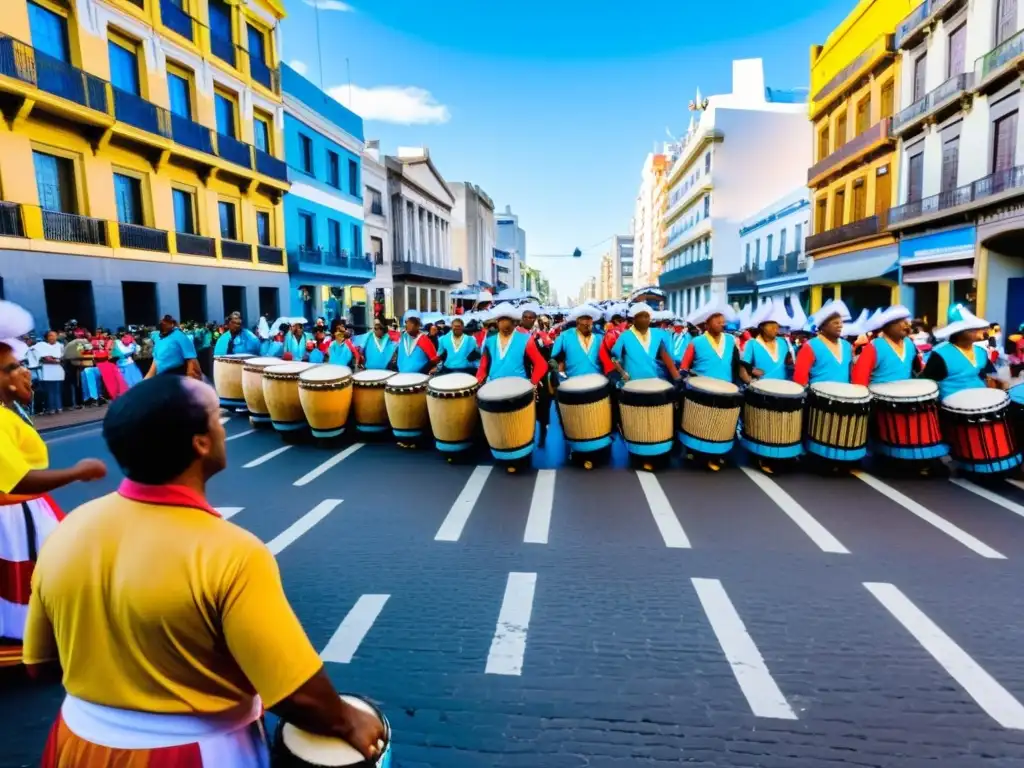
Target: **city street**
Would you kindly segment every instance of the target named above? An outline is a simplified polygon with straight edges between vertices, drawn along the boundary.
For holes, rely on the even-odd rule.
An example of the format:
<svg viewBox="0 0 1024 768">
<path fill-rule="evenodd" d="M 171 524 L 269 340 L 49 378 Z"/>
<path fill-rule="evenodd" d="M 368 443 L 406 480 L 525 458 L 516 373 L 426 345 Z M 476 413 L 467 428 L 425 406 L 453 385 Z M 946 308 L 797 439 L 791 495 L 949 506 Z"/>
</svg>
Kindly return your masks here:
<svg viewBox="0 0 1024 768">
<path fill-rule="evenodd" d="M 895 480 L 864 474 L 855 477 L 767 476 L 731 466 L 716 474 L 674 467 L 655 475 L 630 472 L 617 452 L 613 466 L 589 472 L 562 465 L 557 435 L 537 458 L 538 472 L 510 475 L 484 464 L 449 466 L 434 451 L 405 451 L 391 445 L 289 446 L 237 416 L 228 419 L 230 468 L 212 482 L 208 496 L 224 515 L 264 539 L 277 556 L 288 596 L 339 688 L 364 694 L 381 704 L 394 726 L 393 764 L 400 768 L 581 767 L 672 765 L 762 768 L 1024 766 L 1024 596 L 1024 489 L 1006 481 L 988 490 L 959 480 Z M 59 688 L 21 687 L 0 691 L 0 765 L 28 766 L 37 760 L 61 696 Z M 63 467 L 89 455 L 109 460 L 96 423 L 49 434 L 52 466 Z M 66 510 L 118 485 L 115 469 L 102 483 L 69 487 L 55 495 Z"/>
</svg>

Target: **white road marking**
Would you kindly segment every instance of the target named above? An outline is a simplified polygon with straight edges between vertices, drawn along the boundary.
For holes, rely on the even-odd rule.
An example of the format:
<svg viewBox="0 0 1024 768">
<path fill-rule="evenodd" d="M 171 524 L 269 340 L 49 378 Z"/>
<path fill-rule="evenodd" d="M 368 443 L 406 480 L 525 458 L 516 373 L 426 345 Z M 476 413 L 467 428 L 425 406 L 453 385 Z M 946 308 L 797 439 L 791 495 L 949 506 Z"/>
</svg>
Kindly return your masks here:
<svg viewBox="0 0 1024 768">
<path fill-rule="evenodd" d="M 1021 490 L 1024 490 L 1024 481 L 1013 479 L 1008 479 L 1005 481 L 1012 485 Z"/>
<path fill-rule="evenodd" d="M 737 681 L 755 716 L 778 719 L 795 720 L 797 716 L 774 681 L 761 654 L 719 580 L 715 579 L 693 578 L 692 583 L 706 615 Z"/>
<path fill-rule="evenodd" d="M 250 429 L 234 434 L 227 437 L 226 441 L 234 440 L 252 434 L 257 430 L 254 429 Z"/>
<path fill-rule="evenodd" d="M 876 478 L 864 472 L 858 470 L 851 473 L 866 484 L 939 530 L 946 534 L 977 554 L 988 559 L 1007 559 L 1002 554 L 947 520 L 932 512 L 917 502 Z"/>
<path fill-rule="evenodd" d="M 654 474 L 638 471 L 637 476 L 653 517 L 667 547 L 674 548 L 691 548 L 691 544 L 676 515 L 664 491 Z"/>
<path fill-rule="evenodd" d="M 536 573 L 511 572 L 509 576 L 493 639 L 488 656 L 485 674 L 521 675 L 525 652 L 527 631 L 531 615 L 536 583 Z"/>
<path fill-rule="evenodd" d="M 1019 516 L 1024 517 L 1024 506 L 1016 503 L 994 492 L 963 479 L 953 478 L 950 482 L 974 494 Z M 1011 483 L 1016 483 L 1021 481 L 1016 481 L 1010 480 Z"/>
<path fill-rule="evenodd" d="M 243 465 L 243 468 L 253 468 L 261 465 L 273 459 L 294 447 L 290 444 L 286 444 Z"/>
<path fill-rule="evenodd" d="M 556 471 L 549 469 L 542 469 L 537 472 L 523 543 L 547 544 L 548 542 L 555 487 Z"/>
<path fill-rule="evenodd" d="M 435 541 L 445 541 L 454 542 L 459 540 L 470 515 L 481 494 L 492 469 L 492 466 L 477 466 L 467 481 L 435 536 Z"/>
<path fill-rule="evenodd" d="M 277 555 L 322 520 L 334 509 L 341 504 L 343 500 L 328 499 L 321 502 L 267 544 L 272 554 Z"/>
<path fill-rule="evenodd" d="M 299 487 L 304 486 L 316 479 L 354 453 L 365 445 L 361 443 L 354 443 L 309 472 L 298 480 L 294 482 L 294 486 Z"/>
<path fill-rule="evenodd" d="M 383 594 L 362 595 L 346 616 L 320 655 L 323 661 L 346 664 L 351 662 L 360 645 L 372 627 L 390 596 Z"/>
<path fill-rule="evenodd" d="M 221 416 L 219 420 L 221 425 L 223 425 L 227 423 L 227 422 L 231 420 L 231 416 Z"/>
<path fill-rule="evenodd" d="M 216 507 L 215 509 L 221 516 L 225 520 L 229 519 L 236 515 L 244 509 L 243 507 Z"/>
<path fill-rule="evenodd" d="M 747 467 L 739 468 L 825 553 L 850 554 L 849 550 L 780 486 L 762 473 Z"/>
<path fill-rule="evenodd" d="M 894 585 L 886 583 L 864 583 L 864 585 L 879 601 L 974 700 L 985 712 L 1002 726 L 1009 729 L 1024 730 L 1024 706 L 1016 699 Z"/>
</svg>

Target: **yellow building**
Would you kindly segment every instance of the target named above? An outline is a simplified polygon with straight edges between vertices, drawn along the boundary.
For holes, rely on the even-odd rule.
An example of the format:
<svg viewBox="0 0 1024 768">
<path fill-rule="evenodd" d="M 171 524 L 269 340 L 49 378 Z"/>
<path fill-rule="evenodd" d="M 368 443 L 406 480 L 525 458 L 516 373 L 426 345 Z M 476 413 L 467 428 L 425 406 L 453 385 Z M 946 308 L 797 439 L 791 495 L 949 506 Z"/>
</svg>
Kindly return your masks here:
<svg viewBox="0 0 1024 768">
<path fill-rule="evenodd" d="M 279 77 L 279 24 L 285 13 L 282 0 L 91 0 L 69 3 L 56 0 L 4 0 L 0 23 L 0 223 L 0 275 L 3 294 L 33 311 L 38 329 L 58 326 L 73 318 L 85 326 L 153 323 L 166 312 L 182 320 L 207 321 L 239 309 L 250 323 L 262 313 L 275 315 L 286 305 L 287 271 L 283 248 L 282 194 L 288 189 L 283 142 L 283 111 Z"/>
<path fill-rule="evenodd" d="M 601 300 L 616 298 L 616 286 L 614 266 L 614 262 L 610 253 L 602 255 L 597 298 Z"/>
<path fill-rule="evenodd" d="M 890 132 L 891 118 L 899 100 L 898 57 L 892 40 L 895 28 L 911 9 L 912 0 L 862 0 L 829 36 L 824 44 L 812 47 L 809 110 L 814 129 L 814 164 L 808 169 L 808 186 L 811 192 L 813 232 L 806 240 L 806 253 L 814 259 L 809 273 L 812 311 L 830 297 L 843 298 L 853 312 L 898 301 L 898 254 L 895 239 L 887 230 L 888 211 L 894 202 L 898 164 L 894 151 L 896 143 Z"/>
</svg>

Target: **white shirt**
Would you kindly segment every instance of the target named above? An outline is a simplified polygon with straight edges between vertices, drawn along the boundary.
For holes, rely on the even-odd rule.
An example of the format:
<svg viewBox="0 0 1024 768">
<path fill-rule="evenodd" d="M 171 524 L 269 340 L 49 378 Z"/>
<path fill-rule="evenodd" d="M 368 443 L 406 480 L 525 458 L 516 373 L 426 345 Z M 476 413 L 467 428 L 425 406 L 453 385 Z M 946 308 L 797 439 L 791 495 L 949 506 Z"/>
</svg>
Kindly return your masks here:
<svg viewBox="0 0 1024 768">
<path fill-rule="evenodd" d="M 65 372 L 60 362 L 54 363 L 41 362 L 41 381 L 63 381 L 65 377 Z M 59 362 L 63 355 L 63 346 L 58 343 L 50 344 L 44 341 L 34 345 L 32 349 L 39 358 L 50 357 L 56 358 Z"/>
</svg>

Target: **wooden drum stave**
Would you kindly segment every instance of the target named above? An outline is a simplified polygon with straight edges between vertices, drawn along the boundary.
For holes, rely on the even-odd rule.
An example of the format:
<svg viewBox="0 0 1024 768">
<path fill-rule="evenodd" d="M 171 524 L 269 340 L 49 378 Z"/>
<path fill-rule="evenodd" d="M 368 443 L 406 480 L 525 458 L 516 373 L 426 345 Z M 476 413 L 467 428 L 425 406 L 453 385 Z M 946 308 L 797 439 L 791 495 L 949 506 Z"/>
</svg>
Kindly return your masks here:
<svg viewBox="0 0 1024 768">
<path fill-rule="evenodd" d="M 237 354 L 233 355 L 215 356 L 213 370 L 215 387 L 219 397 L 221 407 L 231 409 L 246 409 L 246 404 L 242 381 L 244 364 L 255 357 L 250 354 Z"/>
<path fill-rule="evenodd" d="M 390 430 L 385 396 L 385 387 L 388 379 L 396 375 L 393 371 L 377 369 L 367 369 L 353 375 L 353 393 L 352 410 L 357 431 L 367 434 L 379 434 Z"/>
<path fill-rule="evenodd" d="M 741 443 L 746 450 L 756 456 L 768 459 L 795 459 L 803 453 L 803 422 L 806 390 L 804 386 L 788 380 L 765 379 L 751 382 L 745 392 L 741 434 Z"/>
<path fill-rule="evenodd" d="M 284 362 L 279 358 L 271 357 L 257 357 L 246 360 L 243 365 L 242 376 L 242 388 L 246 407 L 250 415 L 250 422 L 255 426 L 264 426 L 270 424 L 271 419 L 264 395 L 263 384 L 263 372 L 267 367 L 279 365 Z"/>
<path fill-rule="evenodd" d="M 323 364 L 299 373 L 298 391 L 300 404 L 313 436 L 319 438 L 333 438 L 343 434 L 349 417 L 353 395 L 352 372 L 348 366 Z"/>
<path fill-rule="evenodd" d="M 953 462 L 960 470 L 980 477 L 995 478 L 1014 470 L 1022 464 L 1022 457 L 1009 421 L 1011 398 L 1005 391 L 988 388 L 973 388 L 954 393 L 942 400 L 941 411 L 942 430 Z"/>
<path fill-rule="evenodd" d="M 536 416 L 535 388 L 529 380 L 517 377 L 501 377 L 485 383 L 476 394 L 484 433 L 493 456 L 497 459 L 505 461 L 516 461 L 526 458 L 533 452 Z"/>
<path fill-rule="evenodd" d="M 456 453 L 471 449 L 479 422 L 479 411 L 475 395 L 480 387 L 475 377 L 466 373 L 451 373 L 431 378 L 427 388 L 427 405 L 429 420 L 437 449 L 444 453 Z"/>
<path fill-rule="evenodd" d="M 866 456 L 871 405 L 871 396 L 867 387 L 839 382 L 825 382 L 811 385 L 807 399 L 807 410 L 805 418 L 805 447 L 808 453 L 830 461 L 843 462 L 858 462 Z"/>
<path fill-rule="evenodd" d="M 711 456 L 719 456 L 728 453 L 734 445 L 742 402 L 742 397 L 737 386 L 727 381 L 706 377 L 690 377 L 686 383 L 680 442 L 690 451 Z"/>
<path fill-rule="evenodd" d="M 308 425 L 299 396 L 299 375 L 315 366 L 305 362 L 289 362 L 265 368 L 262 375 L 264 396 L 271 421 L 275 429 L 281 432 L 294 432 L 305 429 Z"/>
<path fill-rule="evenodd" d="M 556 392 L 559 414 L 566 441 L 571 451 L 578 453 L 590 453 L 604 450 L 612 444 L 612 420 L 611 387 L 609 380 L 603 375 L 594 373 L 572 377 L 560 383 Z"/>
<path fill-rule="evenodd" d="M 421 437 L 430 424 L 427 403 L 428 376 L 420 373 L 398 373 L 387 380 L 385 387 L 385 403 L 387 414 L 394 436 L 400 441 L 415 440 Z"/>
<path fill-rule="evenodd" d="M 639 457 L 658 457 L 670 453 L 674 445 L 674 415 L 677 397 L 675 388 L 666 381 L 654 378 L 627 381 L 619 392 L 619 403 L 622 432 L 629 453 Z"/>
<path fill-rule="evenodd" d="M 873 384 L 869 387 L 872 398 L 871 449 L 874 454 L 895 461 L 925 462 L 937 459 L 948 454 L 948 448 L 943 442 L 939 420 L 939 391 L 936 382 L 926 379 L 910 379 L 885 383 Z"/>
<path fill-rule="evenodd" d="M 350 705 L 379 718 L 383 726 L 384 738 L 379 744 L 380 756 L 369 761 L 349 743 L 339 739 L 311 734 L 289 723 L 280 720 L 274 735 L 271 758 L 271 768 L 391 768 L 391 727 L 384 713 L 364 698 L 349 694 L 342 694 L 341 698 Z"/>
</svg>

